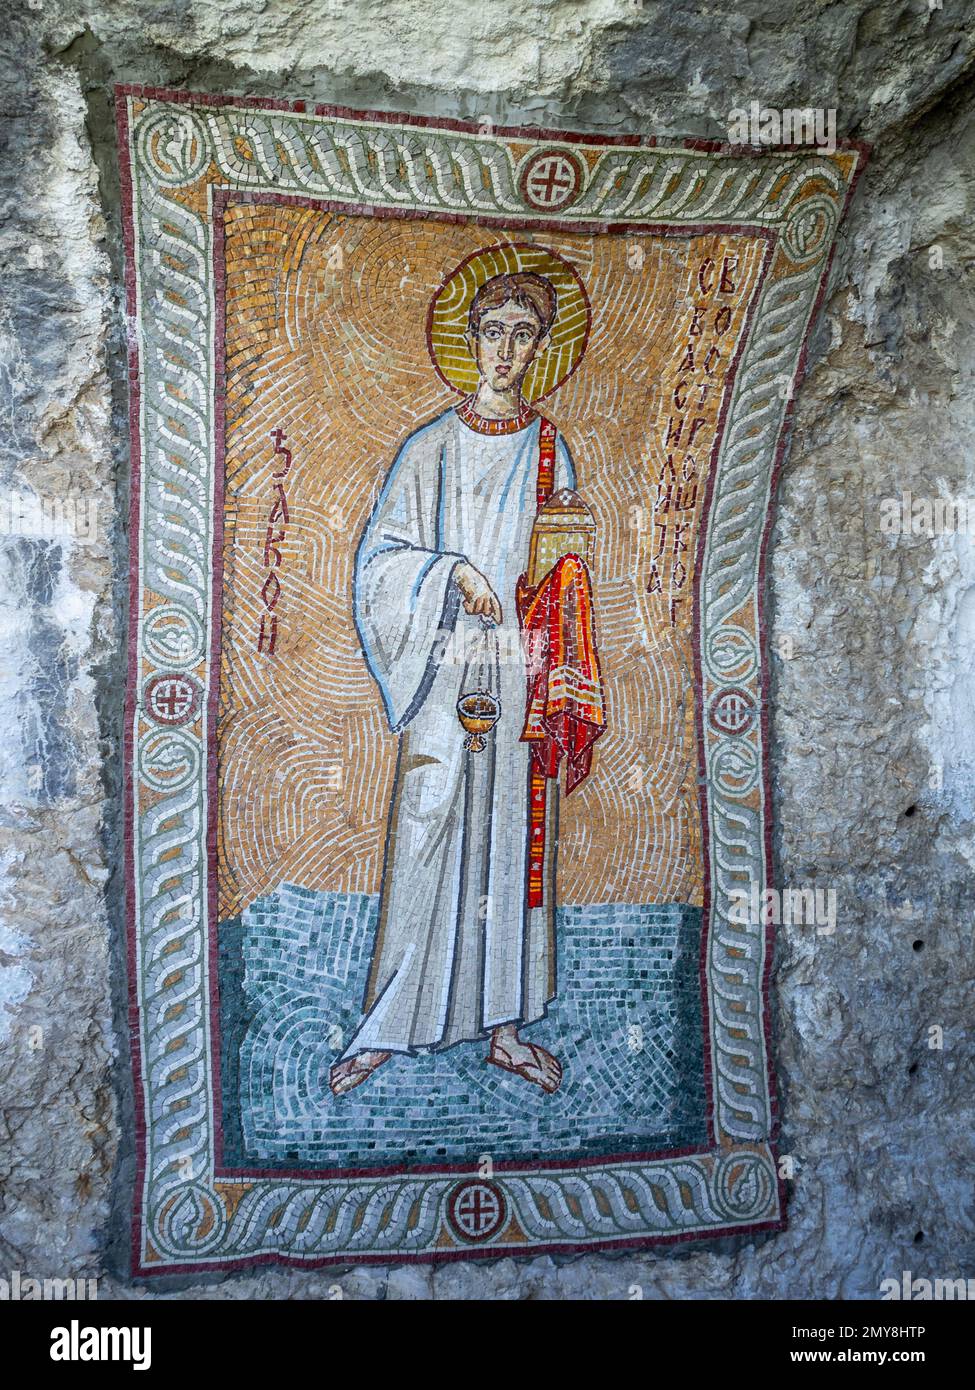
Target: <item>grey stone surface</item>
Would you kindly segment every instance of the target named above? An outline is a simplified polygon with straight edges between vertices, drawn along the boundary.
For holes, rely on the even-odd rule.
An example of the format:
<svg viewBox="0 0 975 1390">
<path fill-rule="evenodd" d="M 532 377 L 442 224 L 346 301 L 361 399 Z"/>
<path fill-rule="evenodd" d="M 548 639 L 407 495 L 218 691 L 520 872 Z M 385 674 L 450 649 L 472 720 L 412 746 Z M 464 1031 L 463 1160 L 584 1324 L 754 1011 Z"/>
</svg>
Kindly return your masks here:
<svg viewBox="0 0 975 1390">
<path fill-rule="evenodd" d="M 875 1297 L 883 1277 L 975 1275 L 971 1033 L 975 756 L 975 551 L 969 535 L 887 535 L 881 527 L 881 500 L 898 496 L 975 498 L 973 6 L 962 1 L 747 3 L 715 10 L 680 1 L 550 0 L 546 3 L 412 0 L 112 0 L 7 0 L 0 28 L 2 155 L 0 159 L 0 455 L 3 467 L 2 610 L 3 804 L 0 829 L 0 1274 L 98 1276 L 104 1296 L 156 1297 L 110 1273 L 123 1233 L 125 1173 L 113 1173 L 126 1113 L 119 921 L 119 739 L 124 646 L 126 461 L 117 184 L 111 126 L 110 84 L 128 81 L 607 131 L 722 136 L 735 105 L 836 107 L 838 132 L 874 142 L 874 156 L 842 234 L 783 473 L 768 566 L 778 882 L 836 889 L 837 929 L 830 937 L 799 929 L 780 932 L 773 989 L 786 1153 L 795 1159 L 790 1231 L 759 1242 L 707 1251 L 333 1272 L 262 1271 L 187 1291 L 223 1298 L 628 1298 L 634 1285 L 648 1298 Z M 37 514 L 49 496 L 97 507 L 97 526 L 49 528 Z"/>
</svg>

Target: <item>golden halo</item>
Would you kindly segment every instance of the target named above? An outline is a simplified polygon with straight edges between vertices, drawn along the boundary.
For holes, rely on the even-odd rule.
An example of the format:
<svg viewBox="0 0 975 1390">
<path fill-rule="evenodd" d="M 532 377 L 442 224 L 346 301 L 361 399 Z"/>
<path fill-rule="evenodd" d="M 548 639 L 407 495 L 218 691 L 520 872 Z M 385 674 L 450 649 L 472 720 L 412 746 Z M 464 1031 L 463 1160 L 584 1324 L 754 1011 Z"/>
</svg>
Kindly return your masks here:
<svg viewBox="0 0 975 1390">
<path fill-rule="evenodd" d="M 579 364 L 585 352 L 592 314 L 584 285 L 576 270 L 563 258 L 547 248 L 532 244 L 502 243 L 474 252 L 447 275 L 431 301 L 427 326 L 427 343 L 435 369 L 446 384 L 464 396 L 474 393 L 480 377 L 465 340 L 470 304 L 478 288 L 493 276 L 527 270 L 549 278 L 558 294 L 558 306 L 549 347 L 533 362 L 523 382 L 522 393 L 527 402 L 538 402 L 563 384 Z"/>
</svg>

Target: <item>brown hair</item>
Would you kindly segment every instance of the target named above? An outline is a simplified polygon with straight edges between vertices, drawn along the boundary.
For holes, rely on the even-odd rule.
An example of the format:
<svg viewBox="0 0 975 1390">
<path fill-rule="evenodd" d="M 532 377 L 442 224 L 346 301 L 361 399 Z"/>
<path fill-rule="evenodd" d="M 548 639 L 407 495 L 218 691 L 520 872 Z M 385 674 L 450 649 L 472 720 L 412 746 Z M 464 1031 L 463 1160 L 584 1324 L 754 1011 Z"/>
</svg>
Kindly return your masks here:
<svg viewBox="0 0 975 1390">
<path fill-rule="evenodd" d="M 469 331 L 476 336 L 478 332 L 481 318 L 486 311 L 501 307 L 510 302 L 533 312 L 539 321 L 543 335 L 548 333 L 555 319 L 557 310 L 557 291 L 547 278 L 532 272 L 517 272 L 497 275 L 487 280 L 476 292 L 470 306 L 468 323 Z"/>
</svg>

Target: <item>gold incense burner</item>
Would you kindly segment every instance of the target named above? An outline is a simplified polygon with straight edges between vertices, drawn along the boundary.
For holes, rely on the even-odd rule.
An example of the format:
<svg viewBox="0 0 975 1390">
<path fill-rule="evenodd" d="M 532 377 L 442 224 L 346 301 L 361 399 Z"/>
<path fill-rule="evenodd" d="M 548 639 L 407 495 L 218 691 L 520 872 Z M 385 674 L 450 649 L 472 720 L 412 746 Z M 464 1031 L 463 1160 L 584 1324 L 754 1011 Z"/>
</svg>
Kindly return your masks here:
<svg viewBox="0 0 975 1390">
<path fill-rule="evenodd" d="M 464 744 L 465 749 L 472 752 L 481 752 L 485 747 L 484 735 L 490 731 L 498 721 L 501 711 L 500 700 L 489 692 L 479 690 L 467 693 L 461 696 L 457 703 L 458 718 L 467 735 Z"/>
</svg>

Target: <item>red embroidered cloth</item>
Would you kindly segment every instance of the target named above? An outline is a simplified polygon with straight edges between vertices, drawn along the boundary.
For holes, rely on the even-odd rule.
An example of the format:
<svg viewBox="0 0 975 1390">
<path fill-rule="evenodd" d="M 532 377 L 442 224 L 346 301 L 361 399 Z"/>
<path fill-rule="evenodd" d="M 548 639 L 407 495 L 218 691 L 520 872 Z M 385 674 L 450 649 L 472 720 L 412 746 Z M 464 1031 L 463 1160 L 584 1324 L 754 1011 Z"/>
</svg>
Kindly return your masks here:
<svg viewBox="0 0 975 1390">
<path fill-rule="evenodd" d="M 563 757 L 566 765 L 566 792 L 567 796 L 590 774 L 593 744 L 605 729 L 603 690 L 594 630 L 591 582 L 586 566 L 580 556 L 570 554 L 563 556 L 533 592 L 523 578 L 518 591 L 518 609 L 525 648 L 528 677 L 526 717 L 520 740 L 531 743 L 528 906 L 541 906 L 543 899 L 546 779 L 558 777 Z"/>
</svg>

